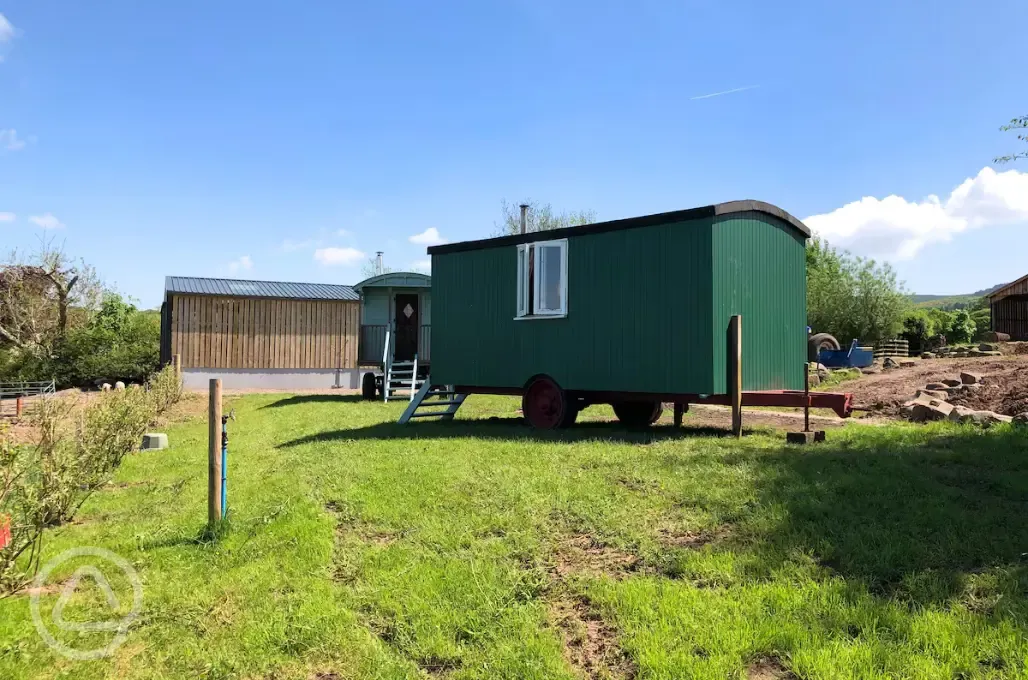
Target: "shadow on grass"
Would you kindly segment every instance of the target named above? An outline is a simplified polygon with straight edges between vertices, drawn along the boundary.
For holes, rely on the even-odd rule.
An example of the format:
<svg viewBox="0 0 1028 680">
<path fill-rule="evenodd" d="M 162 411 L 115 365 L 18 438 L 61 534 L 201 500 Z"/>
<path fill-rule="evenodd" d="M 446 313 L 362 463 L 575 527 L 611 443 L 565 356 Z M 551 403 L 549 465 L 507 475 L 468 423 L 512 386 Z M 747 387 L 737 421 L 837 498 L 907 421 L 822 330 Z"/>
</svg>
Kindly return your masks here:
<svg viewBox="0 0 1028 680">
<path fill-rule="evenodd" d="M 728 453 L 722 462 L 756 466 L 758 480 L 756 504 L 740 512 L 740 525 L 750 525 L 748 548 L 760 554 L 763 576 L 800 554 L 809 555 L 831 572 L 863 583 L 870 592 L 918 605 L 959 601 L 971 608 L 989 606 L 989 612 L 1028 615 L 1028 435 L 1009 427 L 983 433 L 972 429 L 935 432 L 913 429 L 873 428 L 808 449 L 785 448 L 769 453 L 752 450 Z M 680 471 L 698 463 L 688 458 L 678 458 L 672 465 Z M 769 516 L 778 518 L 772 526 L 766 522 Z"/>
<path fill-rule="evenodd" d="M 360 394 L 319 394 L 309 394 L 295 395 L 283 398 L 262 407 L 260 408 L 273 408 L 298 405 L 322 403 L 337 403 L 341 404 L 354 403 L 365 401 Z"/>
<path fill-rule="evenodd" d="M 377 440 L 474 438 L 516 440 L 531 439 L 543 442 L 573 442 L 591 440 L 646 444 L 658 441 L 696 437 L 730 437 L 728 430 L 708 427 L 689 427 L 657 426 L 632 430 L 617 422 L 585 422 L 561 430 L 540 430 L 529 427 L 521 417 L 494 417 L 485 419 L 421 422 L 402 425 L 394 422 L 380 423 L 365 427 L 327 431 L 285 442 L 278 447 L 285 448 L 321 442 L 373 439 Z"/>
</svg>

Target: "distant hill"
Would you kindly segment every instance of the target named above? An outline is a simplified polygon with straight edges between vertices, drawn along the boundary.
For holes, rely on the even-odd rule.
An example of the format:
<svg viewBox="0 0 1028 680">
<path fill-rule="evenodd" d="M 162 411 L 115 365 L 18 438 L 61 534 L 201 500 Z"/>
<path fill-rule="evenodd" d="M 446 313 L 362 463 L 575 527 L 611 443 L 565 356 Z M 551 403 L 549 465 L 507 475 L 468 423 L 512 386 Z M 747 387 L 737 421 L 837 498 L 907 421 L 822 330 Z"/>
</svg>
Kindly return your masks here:
<svg viewBox="0 0 1028 680">
<path fill-rule="evenodd" d="M 944 296 L 940 295 L 912 295 L 911 299 L 915 307 L 924 308 L 939 308 L 949 310 L 959 309 L 967 306 L 975 299 L 991 293 L 1008 284 L 1005 282 L 1000 284 L 968 294 Z"/>
</svg>

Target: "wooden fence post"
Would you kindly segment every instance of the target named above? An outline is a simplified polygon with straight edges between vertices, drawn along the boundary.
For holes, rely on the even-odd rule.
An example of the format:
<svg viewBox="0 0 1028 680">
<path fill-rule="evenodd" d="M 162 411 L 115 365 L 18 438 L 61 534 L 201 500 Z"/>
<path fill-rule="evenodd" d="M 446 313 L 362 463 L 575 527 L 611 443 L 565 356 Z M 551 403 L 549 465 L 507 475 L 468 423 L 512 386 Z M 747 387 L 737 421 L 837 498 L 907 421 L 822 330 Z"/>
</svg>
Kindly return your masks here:
<svg viewBox="0 0 1028 680">
<path fill-rule="evenodd" d="M 729 393 L 732 412 L 732 432 L 737 437 L 741 437 L 742 431 L 742 331 L 741 327 L 742 319 L 741 315 L 733 315 L 730 320 L 728 327 L 726 364 L 727 368 L 727 388 Z"/>
<path fill-rule="evenodd" d="M 181 354 L 172 354 L 172 364 L 173 370 L 177 380 L 181 381 Z"/>
<path fill-rule="evenodd" d="M 209 390 L 209 462 L 208 497 L 208 526 L 210 530 L 214 530 L 222 518 L 221 513 L 221 467 L 222 409 L 222 385 L 220 379 L 211 379 Z"/>
</svg>

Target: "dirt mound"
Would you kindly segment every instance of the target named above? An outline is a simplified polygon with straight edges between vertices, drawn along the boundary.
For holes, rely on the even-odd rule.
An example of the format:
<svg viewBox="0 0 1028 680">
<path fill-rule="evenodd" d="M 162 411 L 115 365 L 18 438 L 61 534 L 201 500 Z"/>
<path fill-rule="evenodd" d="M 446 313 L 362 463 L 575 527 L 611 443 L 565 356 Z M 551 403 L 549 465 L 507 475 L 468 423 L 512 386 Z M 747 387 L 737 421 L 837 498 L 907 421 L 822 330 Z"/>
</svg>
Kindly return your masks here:
<svg viewBox="0 0 1028 680">
<path fill-rule="evenodd" d="M 988 410 L 999 414 L 1013 416 L 1028 411 L 1028 366 L 1020 365 L 1011 370 L 999 374 L 987 376 L 985 382 L 977 392 L 957 396 L 949 400 L 955 405 L 963 405 L 976 410 Z"/>
<path fill-rule="evenodd" d="M 899 416 L 902 405 L 928 384 L 948 378 L 959 378 L 960 371 L 969 371 L 983 375 L 983 385 L 975 392 L 952 397 L 950 403 L 1012 416 L 1028 410 L 1028 355 L 1017 355 L 1001 359 L 985 358 L 972 358 L 960 360 L 942 359 L 925 360 L 910 368 L 896 369 L 845 383 L 838 389 L 853 393 L 855 408 L 891 416 Z"/>
</svg>

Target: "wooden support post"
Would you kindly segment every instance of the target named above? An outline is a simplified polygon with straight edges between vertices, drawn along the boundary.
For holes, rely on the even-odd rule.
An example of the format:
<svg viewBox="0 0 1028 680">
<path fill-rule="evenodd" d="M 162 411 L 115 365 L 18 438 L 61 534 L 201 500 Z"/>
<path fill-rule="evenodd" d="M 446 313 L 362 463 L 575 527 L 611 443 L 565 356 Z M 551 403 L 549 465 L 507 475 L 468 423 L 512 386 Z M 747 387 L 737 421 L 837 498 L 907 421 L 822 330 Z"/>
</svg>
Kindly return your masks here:
<svg viewBox="0 0 1028 680">
<path fill-rule="evenodd" d="M 15 414 L 16 418 L 20 418 L 22 414 L 23 406 L 23 399 L 21 395 L 16 398 L 16 405 Z"/>
<path fill-rule="evenodd" d="M 221 520 L 221 482 L 222 475 L 221 468 L 222 410 L 222 385 L 220 379 L 211 379 L 209 390 L 209 462 L 208 497 L 208 528 L 213 531 Z"/>
<path fill-rule="evenodd" d="M 742 341 L 742 315 L 735 315 L 731 317 L 728 327 L 726 363 L 727 369 L 727 389 L 729 394 L 732 412 L 732 432 L 737 437 L 741 437 L 742 431 Z"/>
<path fill-rule="evenodd" d="M 809 387 L 810 389 L 809 372 L 810 364 L 806 363 L 804 366 L 804 392 L 805 396 L 804 403 L 804 432 L 810 432 L 810 396 Z"/>
<path fill-rule="evenodd" d="M 674 425 L 676 428 L 682 425 L 684 410 L 684 405 L 680 402 L 674 402 Z"/>
<path fill-rule="evenodd" d="M 181 382 L 181 354 L 172 354 L 172 365 L 176 378 Z"/>
</svg>

